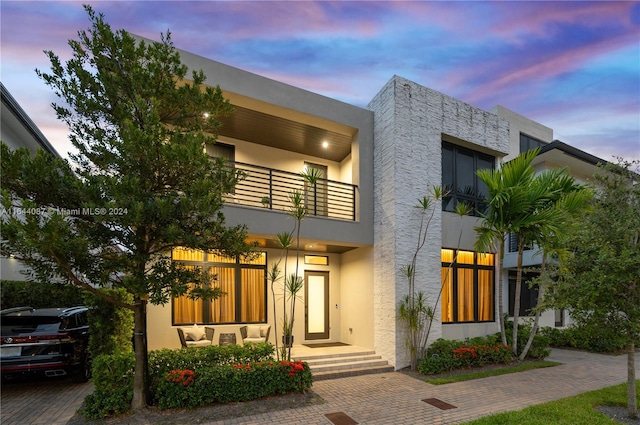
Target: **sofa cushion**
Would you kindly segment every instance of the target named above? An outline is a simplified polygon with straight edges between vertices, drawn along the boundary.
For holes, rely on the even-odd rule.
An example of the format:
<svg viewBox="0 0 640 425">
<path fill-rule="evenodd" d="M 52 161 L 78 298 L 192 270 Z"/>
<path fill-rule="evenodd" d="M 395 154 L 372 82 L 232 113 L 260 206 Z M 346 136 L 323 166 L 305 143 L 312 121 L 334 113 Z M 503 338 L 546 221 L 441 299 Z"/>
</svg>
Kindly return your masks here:
<svg viewBox="0 0 640 425">
<path fill-rule="evenodd" d="M 250 339 L 256 338 L 260 338 L 264 336 L 262 335 L 261 334 L 261 327 L 257 325 L 248 325 L 247 330 L 247 338 L 252 338 Z"/>
<path fill-rule="evenodd" d="M 260 327 L 260 337 L 265 338 L 266 338 L 268 330 L 269 330 L 270 326 L 268 325 L 263 325 L 261 326 Z"/>
<path fill-rule="evenodd" d="M 184 329 L 185 335 L 187 341 L 199 341 L 205 339 L 206 336 L 205 329 L 196 325 L 192 326 L 194 327 Z"/>
<path fill-rule="evenodd" d="M 212 345 L 212 342 L 206 339 L 202 339 L 204 340 L 194 341 L 187 341 L 187 346 L 192 347 L 196 347 L 207 346 Z"/>
</svg>

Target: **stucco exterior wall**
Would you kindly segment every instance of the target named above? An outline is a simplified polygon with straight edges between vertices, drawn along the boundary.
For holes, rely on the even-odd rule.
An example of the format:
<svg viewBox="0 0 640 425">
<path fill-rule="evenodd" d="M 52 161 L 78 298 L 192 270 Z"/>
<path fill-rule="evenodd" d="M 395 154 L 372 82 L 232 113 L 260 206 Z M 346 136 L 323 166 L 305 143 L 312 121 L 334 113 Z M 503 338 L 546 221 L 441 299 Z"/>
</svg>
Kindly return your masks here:
<svg viewBox="0 0 640 425">
<path fill-rule="evenodd" d="M 373 247 L 363 247 L 342 254 L 340 290 L 340 302 L 338 310 L 340 318 L 340 341 L 356 346 L 368 348 L 374 348 L 373 315 L 374 296 L 373 291 Z M 334 306 L 330 306 L 330 311 L 332 307 L 336 310 Z"/>
<path fill-rule="evenodd" d="M 365 247 L 339 254 L 316 253 L 329 256 L 329 266 L 304 265 L 303 255 L 310 252 L 302 253 L 299 268 L 299 274 L 304 277 L 304 271 L 329 271 L 329 340 L 317 340 L 312 342 L 344 342 L 367 348 L 373 348 L 373 305 L 371 257 L 372 259 L 372 247 Z M 163 306 L 150 305 L 148 309 L 148 345 L 150 350 L 165 348 L 179 348 L 180 344 L 175 326 L 172 327 L 171 302 Z M 281 282 L 275 284 L 276 292 L 276 318 L 273 314 L 273 297 L 268 283 L 267 322 L 273 326 L 269 341 L 275 344 L 275 332 L 273 327 L 277 326 L 278 335 L 282 335 L 280 326 L 282 315 L 282 297 Z M 304 288 L 300 293 L 296 306 L 294 333 L 295 344 L 304 344 L 305 314 Z M 241 341 L 239 330 L 241 324 L 231 324 L 229 325 L 206 325 L 216 329 L 213 342 L 217 344 L 221 333 L 236 333 L 237 342 Z M 279 261 L 281 251 L 267 248 L 268 270 L 272 264 Z M 295 270 L 295 254 L 290 254 L 288 261 L 288 271 L 290 275 Z M 284 258 L 279 264 L 284 273 Z"/>
<path fill-rule="evenodd" d="M 509 134 L 508 123 L 497 116 L 395 75 L 373 99 L 367 107 L 375 113 L 374 132 L 374 338 L 376 350 L 399 370 L 409 364 L 409 357 L 405 348 L 403 328 L 395 318 L 398 303 L 408 292 L 407 278 L 400 276 L 400 268 L 409 263 L 416 248 L 419 216 L 413 207 L 419 198 L 429 193 L 433 185 L 441 185 L 441 144 L 443 137 L 474 149 L 500 156 L 509 153 Z M 437 205 L 428 230 L 428 240 L 419 254 L 416 273 L 416 290 L 425 292 L 434 300 L 440 289 L 440 253 L 443 235 L 441 206 Z M 442 327 L 439 321 L 432 329 L 430 341 L 442 336 Z M 440 317 L 440 305 L 435 316 Z"/>
</svg>

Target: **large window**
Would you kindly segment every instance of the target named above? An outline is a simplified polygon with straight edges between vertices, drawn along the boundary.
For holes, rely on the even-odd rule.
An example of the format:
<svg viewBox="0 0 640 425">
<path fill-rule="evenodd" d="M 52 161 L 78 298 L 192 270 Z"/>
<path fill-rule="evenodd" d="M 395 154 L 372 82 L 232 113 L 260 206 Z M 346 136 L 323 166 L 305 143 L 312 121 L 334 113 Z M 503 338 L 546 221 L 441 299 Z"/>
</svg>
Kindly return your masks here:
<svg viewBox="0 0 640 425">
<path fill-rule="evenodd" d="M 442 323 L 474 322 L 494 321 L 494 254 L 448 249 L 441 249 L 442 270 Z"/>
<path fill-rule="evenodd" d="M 530 150 L 537 148 L 541 148 L 547 144 L 547 143 L 522 133 L 520 133 L 520 153 L 524 153 Z"/>
<path fill-rule="evenodd" d="M 193 324 L 263 323 L 267 321 L 266 313 L 267 293 L 266 270 L 266 253 L 259 253 L 248 258 L 233 259 L 212 253 L 182 249 L 174 249 L 172 255 L 173 261 L 178 261 L 190 267 L 199 267 L 216 276 L 215 284 L 226 294 L 215 300 L 192 300 L 185 296 L 173 298 L 172 307 L 172 321 L 174 325 Z"/>
<path fill-rule="evenodd" d="M 473 214 L 477 215 L 477 211 L 484 212 L 487 207 L 486 199 L 487 193 L 486 185 L 476 176 L 476 171 L 482 169 L 494 169 L 495 157 L 484 154 L 449 143 L 443 141 L 442 146 L 442 186 L 448 193 L 443 199 L 442 210 L 447 211 L 454 211 L 457 204 L 463 202 L 473 207 Z"/>
</svg>

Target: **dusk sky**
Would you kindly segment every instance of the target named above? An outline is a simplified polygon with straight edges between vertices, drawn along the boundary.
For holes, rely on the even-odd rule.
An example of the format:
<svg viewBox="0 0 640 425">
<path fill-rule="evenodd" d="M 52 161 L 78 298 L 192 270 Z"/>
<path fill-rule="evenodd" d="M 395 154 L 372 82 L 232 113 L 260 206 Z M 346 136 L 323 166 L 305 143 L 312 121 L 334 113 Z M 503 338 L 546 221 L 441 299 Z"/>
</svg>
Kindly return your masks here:
<svg viewBox="0 0 640 425">
<path fill-rule="evenodd" d="M 498 104 L 554 129 L 554 137 L 608 161 L 619 155 L 627 160 L 640 159 L 640 2 L 513 1 L 387 2 L 234 1 L 164 2 L 85 1 L 103 14 L 114 30 L 122 29 L 157 41 L 169 29 L 176 47 L 255 73 L 364 108 L 394 73 L 488 111 Z M 35 68 L 48 72 L 51 66 L 42 50 L 52 50 L 64 60 L 71 56 L 67 41 L 76 38 L 77 30 L 89 28 L 89 21 L 81 2 L 69 1 L 0 1 L 1 27 L 1 81 L 63 156 L 71 149 L 65 126 L 57 121 L 50 105 L 56 99 L 52 91 L 34 73 Z"/>
</svg>

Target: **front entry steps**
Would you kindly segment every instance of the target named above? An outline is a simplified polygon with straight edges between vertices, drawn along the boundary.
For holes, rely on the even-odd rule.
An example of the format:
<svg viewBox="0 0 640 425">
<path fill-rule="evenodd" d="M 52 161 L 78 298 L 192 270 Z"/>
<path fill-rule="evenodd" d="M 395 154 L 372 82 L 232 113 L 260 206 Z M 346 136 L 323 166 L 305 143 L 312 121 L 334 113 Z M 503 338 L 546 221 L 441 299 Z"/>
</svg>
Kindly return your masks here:
<svg viewBox="0 0 640 425">
<path fill-rule="evenodd" d="M 312 372 L 314 381 L 324 380 L 359 375 L 389 372 L 394 370 L 393 366 L 389 365 L 387 360 L 383 359 L 373 351 L 367 351 L 354 352 L 295 356 L 295 360 L 307 362 Z"/>
</svg>

